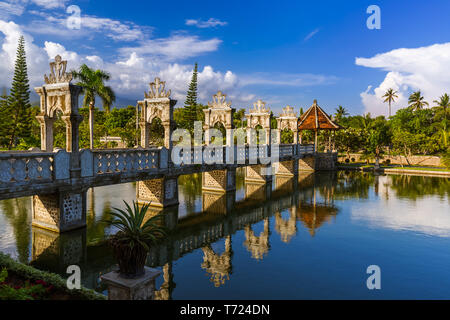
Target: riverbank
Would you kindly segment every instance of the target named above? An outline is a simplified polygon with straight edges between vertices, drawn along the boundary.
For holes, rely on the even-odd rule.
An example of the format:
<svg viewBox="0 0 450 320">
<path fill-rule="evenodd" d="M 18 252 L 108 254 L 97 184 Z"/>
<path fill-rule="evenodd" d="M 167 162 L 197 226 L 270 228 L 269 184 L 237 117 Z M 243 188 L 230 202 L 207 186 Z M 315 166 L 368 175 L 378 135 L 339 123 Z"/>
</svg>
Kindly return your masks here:
<svg viewBox="0 0 450 320">
<path fill-rule="evenodd" d="M 64 279 L 58 275 L 36 269 L 30 266 L 22 264 L 14 260 L 10 257 L 0 252 L 0 300 L 105 300 L 106 297 L 92 290 L 84 288 L 77 290 L 69 290 Z"/>
<path fill-rule="evenodd" d="M 393 174 L 399 174 L 422 175 L 430 175 L 446 177 L 450 177 L 450 170 L 446 168 L 436 167 L 410 166 L 380 166 L 380 168 L 376 169 L 374 164 L 357 163 L 351 164 L 342 164 L 342 163 L 337 166 L 337 170 L 354 170 L 358 171 L 371 172 L 375 171 L 380 173 Z"/>
</svg>

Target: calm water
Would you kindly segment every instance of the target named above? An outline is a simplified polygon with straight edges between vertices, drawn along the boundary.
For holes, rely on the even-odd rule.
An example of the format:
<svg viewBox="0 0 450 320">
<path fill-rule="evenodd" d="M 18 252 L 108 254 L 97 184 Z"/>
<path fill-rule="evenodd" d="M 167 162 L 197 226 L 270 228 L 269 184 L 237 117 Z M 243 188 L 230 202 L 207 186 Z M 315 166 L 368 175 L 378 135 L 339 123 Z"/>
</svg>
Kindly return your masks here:
<svg viewBox="0 0 450 320">
<path fill-rule="evenodd" d="M 147 264 L 164 272 L 157 280 L 157 296 L 162 299 L 295 299 L 393 299 L 416 298 L 450 299 L 450 180 L 446 178 L 400 176 L 378 176 L 353 172 L 300 175 L 298 181 L 281 178 L 275 179 L 270 189 L 244 184 L 242 172 L 238 171 L 236 194 L 226 197 L 201 193 L 201 175 L 180 176 L 180 207 L 166 212 L 166 224 L 174 229 L 165 242 L 153 249 Z M 83 285 L 104 292 L 98 280 L 100 275 L 111 270 L 114 266 L 109 248 L 104 244 L 105 237 L 115 231 L 104 227 L 100 220 L 107 218 L 112 207 L 122 206 L 121 200 L 132 201 L 136 198 L 135 183 L 99 188 L 88 192 L 88 229 L 59 236 L 31 227 L 31 198 L 0 201 L 0 251 L 8 253 L 22 262 L 62 274 L 69 264 L 79 264 L 83 270 Z M 380 265 L 382 276 L 380 291 L 369 291 L 366 286 L 366 268 L 371 265 Z"/>
</svg>

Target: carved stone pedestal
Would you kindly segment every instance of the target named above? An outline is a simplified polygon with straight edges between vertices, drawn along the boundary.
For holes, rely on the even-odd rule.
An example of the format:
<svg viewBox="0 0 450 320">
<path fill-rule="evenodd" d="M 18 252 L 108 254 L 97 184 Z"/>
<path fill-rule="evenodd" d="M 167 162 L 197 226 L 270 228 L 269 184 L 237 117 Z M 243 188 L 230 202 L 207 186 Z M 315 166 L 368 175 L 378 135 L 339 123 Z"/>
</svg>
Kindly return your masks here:
<svg viewBox="0 0 450 320">
<path fill-rule="evenodd" d="M 84 191 L 76 192 L 69 191 L 52 194 L 32 196 L 32 225 L 41 228 L 60 233 L 85 227 L 86 225 L 86 192 Z"/>
<path fill-rule="evenodd" d="M 160 207 L 167 207 L 174 206 L 179 204 L 178 193 L 178 177 L 171 177 L 169 178 L 165 178 L 155 179 L 144 181 L 139 181 L 137 184 L 137 198 L 138 202 L 143 203 L 151 203 L 151 206 Z"/>
<path fill-rule="evenodd" d="M 142 277 L 135 279 L 125 279 L 120 277 L 118 272 L 111 272 L 101 277 L 102 282 L 105 283 L 108 289 L 108 300 L 150 300 L 154 299 L 155 285 L 155 279 L 162 273 L 158 270 L 145 267 L 145 273 Z"/>
</svg>

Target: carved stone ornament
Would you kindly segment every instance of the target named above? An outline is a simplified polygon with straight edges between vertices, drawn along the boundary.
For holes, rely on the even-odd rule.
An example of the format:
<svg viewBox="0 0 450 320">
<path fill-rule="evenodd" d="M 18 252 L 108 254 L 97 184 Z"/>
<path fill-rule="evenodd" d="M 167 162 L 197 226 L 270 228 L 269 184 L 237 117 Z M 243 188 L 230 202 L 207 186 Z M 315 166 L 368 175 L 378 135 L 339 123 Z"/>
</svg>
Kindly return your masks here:
<svg viewBox="0 0 450 320">
<path fill-rule="evenodd" d="M 166 82 L 165 81 L 161 81 L 159 77 L 155 78 L 154 82 L 150 83 L 150 89 L 149 93 L 145 92 L 145 98 L 148 99 L 169 98 L 171 94 L 171 90 L 165 91 L 165 86 Z"/>
<path fill-rule="evenodd" d="M 270 113 L 270 108 L 266 107 L 266 102 L 261 101 L 263 100 L 258 100 L 258 101 L 254 103 L 254 107 L 250 111 L 251 114 L 263 114 Z"/>
<path fill-rule="evenodd" d="M 44 79 L 46 84 L 69 83 L 70 83 L 74 76 L 70 73 L 66 73 L 67 65 L 67 61 L 63 60 L 62 59 L 60 55 L 55 56 L 55 61 L 51 62 L 50 65 L 51 74 L 49 76 L 45 75 L 44 74 Z"/>
<path fill-rule="evenodd" d="M 217 94 L 213 95 L 213 100 L 212 102 L 208 102 L 208 106 L 213 109 L 227 109 L 231 108 L 232 101 L 226 101 L 226 94 L 224 94 L 220 91 L 218 91 Z"/>
</svg>

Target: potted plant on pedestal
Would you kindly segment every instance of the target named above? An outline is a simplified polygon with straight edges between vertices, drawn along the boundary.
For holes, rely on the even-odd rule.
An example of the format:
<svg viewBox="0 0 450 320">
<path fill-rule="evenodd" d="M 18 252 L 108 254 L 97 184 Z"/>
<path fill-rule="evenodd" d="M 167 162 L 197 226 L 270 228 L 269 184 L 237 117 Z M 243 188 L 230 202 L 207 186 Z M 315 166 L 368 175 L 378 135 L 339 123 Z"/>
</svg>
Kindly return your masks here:
<svg viewBox="0 0 450 320">
<path fill-rule="evenodd" d="M 132 208 L 125 200 L 126 210 L 114 208 L 111 214 L 113 218 L 104 222 L 112 226 L 116 227 L 119 231 L 114 235 L 110 237 L 109 242 L 113 250 L 113 254 L 119 266 L 119 273 L 122 278 L 130 279 L 134 279 L 144 275 L 145 271 L 144 269 L 147 257 L 151 246 L 160 238 L 166 234 L 165 229 L 157 223 L 161 218 L 160 214 L 153 216 L 146 220 L 146 215 L 150 204 L 140 206 L 135 201 Z"/>
</svg>

